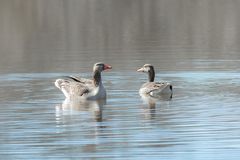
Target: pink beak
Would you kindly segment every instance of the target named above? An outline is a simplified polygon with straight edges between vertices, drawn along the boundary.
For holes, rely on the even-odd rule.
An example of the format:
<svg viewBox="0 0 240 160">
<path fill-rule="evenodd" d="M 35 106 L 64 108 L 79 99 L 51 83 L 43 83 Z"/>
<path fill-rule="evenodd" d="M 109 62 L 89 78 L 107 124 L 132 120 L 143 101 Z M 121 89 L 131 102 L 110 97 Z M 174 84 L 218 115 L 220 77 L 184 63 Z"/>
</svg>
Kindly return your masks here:
<svg viewBox="0 0 240 160">
<path fill-rule="evenodd" d="M 136 71 L 138 72 L 143 72 L 144 71 L 143 68 L 141 68 Z"/>
<path fill-rule="evenodd" d="M 112 69 L 112 67 L 110 65 L 106 64 L 104 64 L 104 70 Z"/>
</svg>

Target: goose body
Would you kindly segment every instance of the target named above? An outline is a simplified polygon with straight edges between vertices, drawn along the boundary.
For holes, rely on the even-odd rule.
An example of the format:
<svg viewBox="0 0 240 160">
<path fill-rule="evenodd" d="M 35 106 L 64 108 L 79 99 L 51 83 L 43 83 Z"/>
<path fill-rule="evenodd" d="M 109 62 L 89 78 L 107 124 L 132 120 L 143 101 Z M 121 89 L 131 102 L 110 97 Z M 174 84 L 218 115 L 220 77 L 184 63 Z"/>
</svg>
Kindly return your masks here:
<svg viewBox="0 0 240 160">
<path fill-rule="evenodd" d="M 93 72 L 93 78 L 91 79 L 87 79 L 79 77 L 73 76 L 68 76 L 62 79 L 57 79 L 55 82 L 55 86 L 61 90 L 67 99 L 72 99 L 89 100 L 93 100 L 102 99 L 106 98 L 106 91 L 102 83 L 101 74 L 102 71 L 113 68 L 110 65 L 104 64 L 100 62 L 95 64 L 94 63 Z"/>
<path fill-rule="evenodd" d="M 173 91 L 172 86 L 169 82 L 154 82 L 155 77 L 155 73 L 153 65 L 149 64 L 145 64 L 145 65 L 136 71 L 141 72 L 143 72 L 148 74 L 148 82 L 144 83 L 141 87 L 139 91 L 139 94 L 142 95 L 147 95 L 153 97 L 159 97 L 161 95 L 168 94 L 172 94 Z"/>
</svg>

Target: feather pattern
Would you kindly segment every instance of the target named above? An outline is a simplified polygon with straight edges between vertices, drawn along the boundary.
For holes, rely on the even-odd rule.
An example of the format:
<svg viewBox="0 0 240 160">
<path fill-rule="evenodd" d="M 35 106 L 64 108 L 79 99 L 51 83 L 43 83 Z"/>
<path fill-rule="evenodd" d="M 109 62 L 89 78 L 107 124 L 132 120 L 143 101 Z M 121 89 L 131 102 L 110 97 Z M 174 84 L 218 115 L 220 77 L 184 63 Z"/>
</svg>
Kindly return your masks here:
<svg viewBox="0 0 240 160">
<path fill-rule="evenodd" d="M 93 79 L 87 79 L 76 76 L 65 76 L 65 77 L 61 79 L 57 79 L 55 82 L 55 86 L 61 90 L 67 99 L 77 99 L 90 100 L 94 100 L 106 98 L 106 91 L 102 83 L 101 78 L 101 72 L 107 69 L 111 69 L 112 68 L 111 66 L 98 62 L 100 63 L 96 63 L 93 68 Z"/>
<path fill-rule="evenodd" d="M 144 72 L 148 74 L 148 78 L 149 82 L 144 83 L 141 87 L 139 91 L 140 95 L 144 95 L 142 94 L 148 95 L 153 97 L 157 97 L 162 94 L 172 94 L 172 85 L 168 82 L 154 82 L 155 74 L 154 67 L 150 64 L 145 64 L 143 67 L 137 70 L 139 72 Z"/>
</svg>

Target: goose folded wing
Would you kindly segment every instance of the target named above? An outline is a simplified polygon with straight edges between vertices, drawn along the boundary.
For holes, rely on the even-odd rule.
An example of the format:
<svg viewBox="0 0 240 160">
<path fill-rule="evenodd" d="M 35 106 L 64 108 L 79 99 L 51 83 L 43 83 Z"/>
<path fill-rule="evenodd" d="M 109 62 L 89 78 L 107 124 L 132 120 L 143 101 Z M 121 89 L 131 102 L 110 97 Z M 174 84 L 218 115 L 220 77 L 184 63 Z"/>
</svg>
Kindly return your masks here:
<svg viewBox="0 0 240 160">
<path fill-rule="evenodd" d="M 75 96 L 82 96 L 89 93 L 90 92 L 90 88 L 87 86 L 83 84 L 75 82 L 71 82 L 69 88 L 70 86 L 70 95 Z"/>
<path fill-rule="evenodd" d="M 93 80 L 84 78 L 82 78 L 79 76 L 68 76 L 65 78 L 71 79 L 73 81 L 85 84 L 92 84 L 93 82 Z"/>
<path fill-rule="evenodd" d="M 169 84 L 164 82 L 153 82 L 155 83 L 150 83 L 145 87 L 148 88 L 148 92 L 147 90 L 148 94 L 152 93 L 150 94 L 159 94 L 165 89 L 169 86 Z"/>
</svg>

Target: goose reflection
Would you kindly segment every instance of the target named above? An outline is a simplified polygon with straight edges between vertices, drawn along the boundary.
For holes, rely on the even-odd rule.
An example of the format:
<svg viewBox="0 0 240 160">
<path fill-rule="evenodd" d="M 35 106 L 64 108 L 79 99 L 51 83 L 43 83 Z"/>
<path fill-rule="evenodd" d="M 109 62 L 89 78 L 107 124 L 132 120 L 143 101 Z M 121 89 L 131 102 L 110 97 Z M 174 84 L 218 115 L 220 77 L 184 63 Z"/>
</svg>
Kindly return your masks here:
<svg viewBox="0 0 240 160">
<path fill-rule="evenodd" d="M 170 101 L 172 98 L 172 93 L 164 94 L 163 94 L 156 96 L 153 97 L 149 95 L 142 93 L 144 94 L 140 94 L 141 98 L 143 101 L 144 102 L 148 104 L 149 104 L 150 109 L 151 108 L 154 108 L 157 101 Z"/>
<path fill-rule="evenodd" d="M 76 114 L 80 112 L 88 112 L 92 114 L 96 121 L 102 121 L 102 108 L 106 103 L 106 99 L 99 100 L 93 101 L 87 101 L 73 100 L 65 99 L 62 104 L 56 106 L 56 116 L 58 117 L 62 115 L 72 115 Z"/>
<path fill-rule="evenodd" d="M 143 103 L 148 105 L 148 107 L 149 108 L 145 109 L 145 116 L 152 119 L 155 117 L 156 111 L 156 105 L 157 103 L 161 103 L 163 101 L 170 101 L 172 98 L 172 93 L 168 93 L 170 94 L 163 94 L 157 97 L 156 96 L 154 97 L 144 94 L 140 94 L 141 98 L 143 101 Z"/>
</svg>

